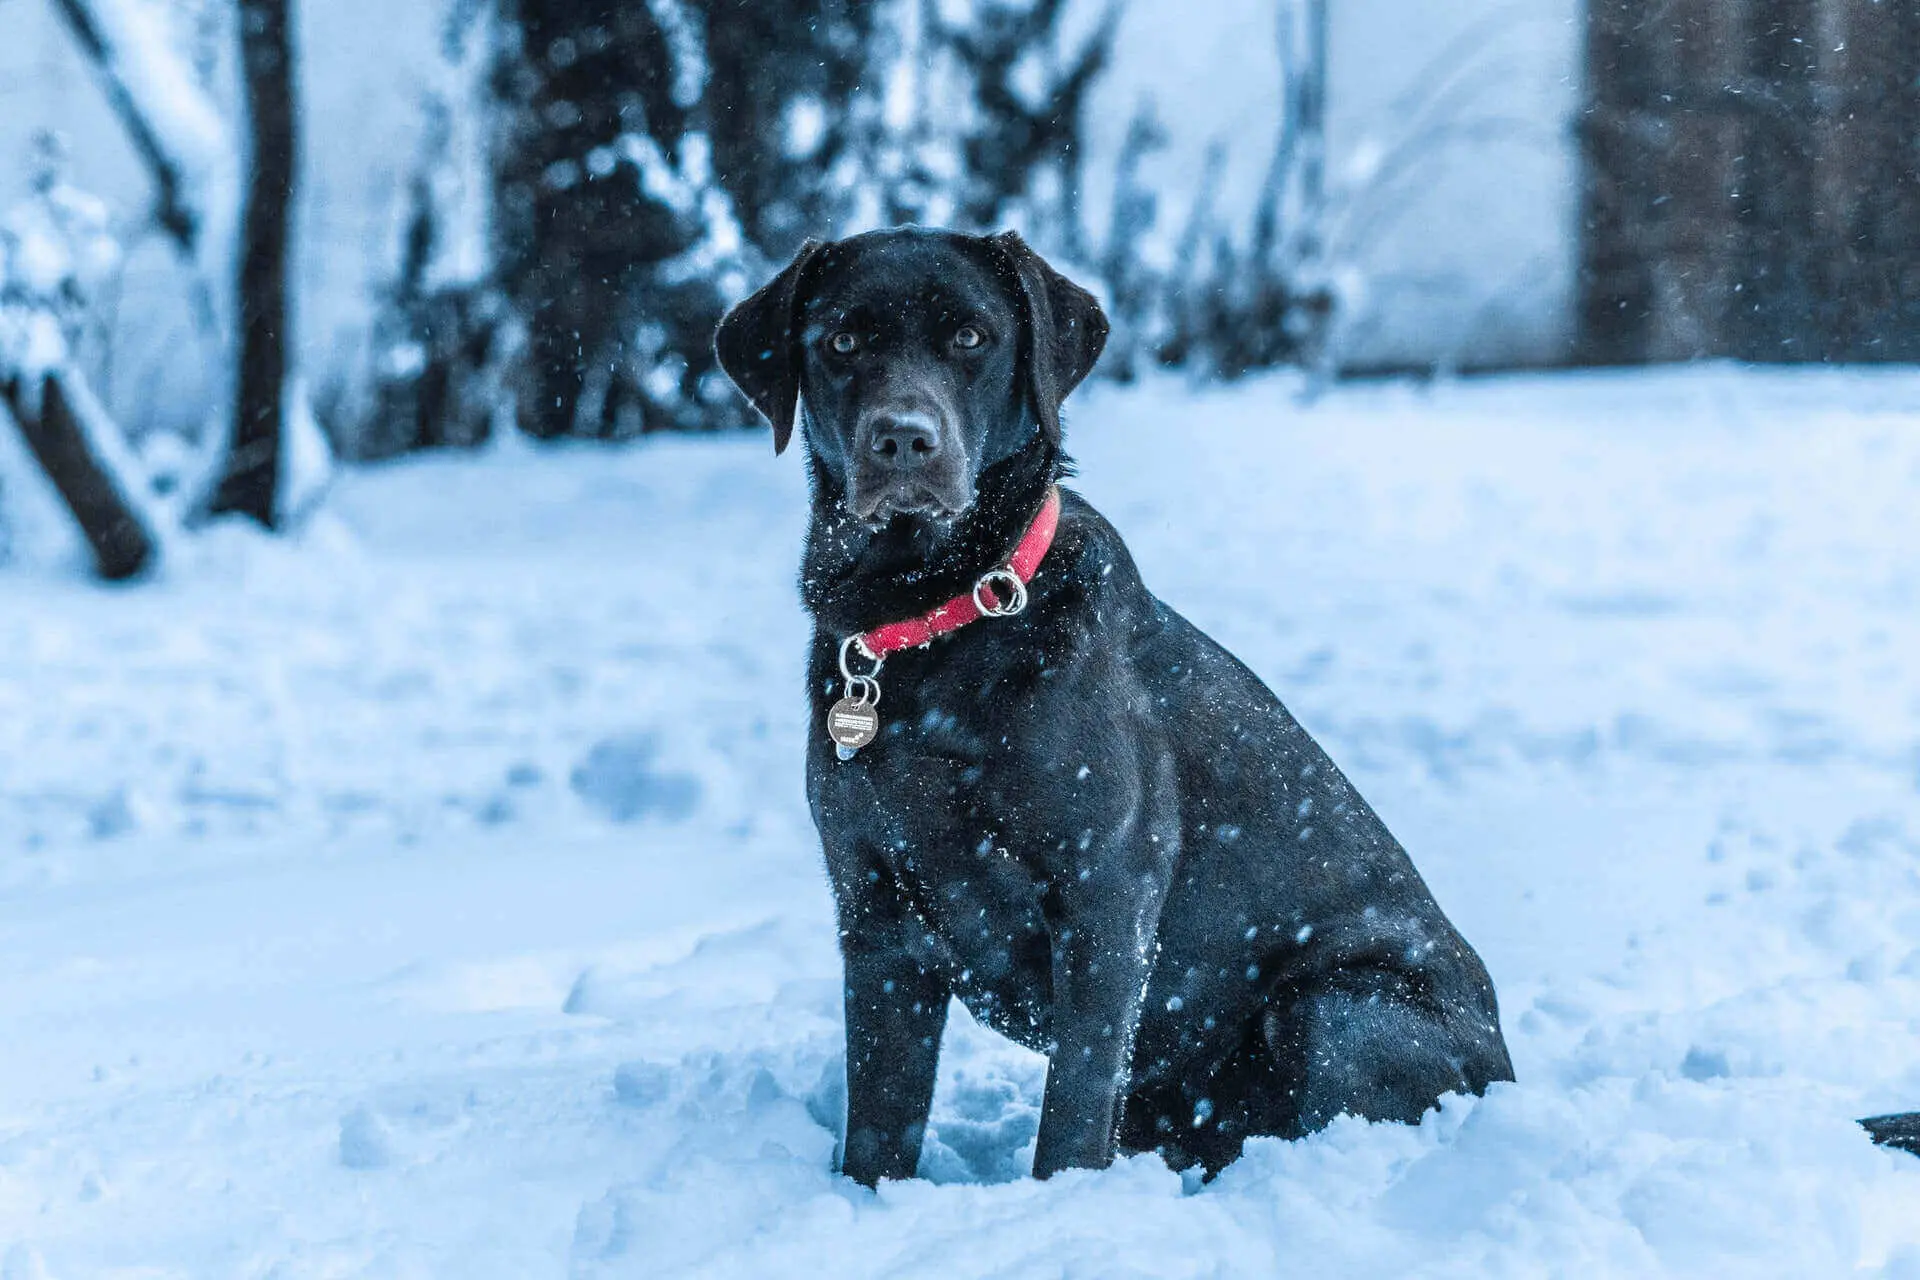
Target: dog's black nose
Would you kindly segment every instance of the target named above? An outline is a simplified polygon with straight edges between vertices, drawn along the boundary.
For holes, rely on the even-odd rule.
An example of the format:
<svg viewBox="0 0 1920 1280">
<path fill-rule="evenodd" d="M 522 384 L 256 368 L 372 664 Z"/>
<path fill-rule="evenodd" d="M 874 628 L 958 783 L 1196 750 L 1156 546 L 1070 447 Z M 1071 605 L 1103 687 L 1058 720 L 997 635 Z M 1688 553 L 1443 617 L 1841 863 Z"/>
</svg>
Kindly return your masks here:
<svg viewBox="0 0 1920 1280">
<path fill-rule="evenodd" d="M 938 424 L 931 415 L 913 411 L 893 411 L 876 414 L 872 421 L 869 446 L 872 452 L 892 467 L 914 467 L 928 462 L 939 452 L 941 445 Z"/>
</svg>

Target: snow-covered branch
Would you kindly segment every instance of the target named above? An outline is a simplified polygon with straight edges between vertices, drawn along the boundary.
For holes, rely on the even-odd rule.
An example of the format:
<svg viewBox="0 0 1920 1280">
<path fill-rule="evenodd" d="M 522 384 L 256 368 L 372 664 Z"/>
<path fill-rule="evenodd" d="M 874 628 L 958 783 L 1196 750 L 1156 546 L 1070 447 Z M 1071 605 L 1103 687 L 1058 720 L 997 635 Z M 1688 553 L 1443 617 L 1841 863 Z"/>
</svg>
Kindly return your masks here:
<svg viewBox="0 0 1920 1280">
<path fill-rule="evenodd" d="M 155 185 L 155 220 L 184 252 L 200 260 L 212 249 L 224 250 L 235 225 L 238 169 L 233 132 L 191 61 L 178 52 L 169 36 L 164 14 L 145 0 L 52 0 L 55 8 L 96 70 L 102 88 Z"/>
</svg>

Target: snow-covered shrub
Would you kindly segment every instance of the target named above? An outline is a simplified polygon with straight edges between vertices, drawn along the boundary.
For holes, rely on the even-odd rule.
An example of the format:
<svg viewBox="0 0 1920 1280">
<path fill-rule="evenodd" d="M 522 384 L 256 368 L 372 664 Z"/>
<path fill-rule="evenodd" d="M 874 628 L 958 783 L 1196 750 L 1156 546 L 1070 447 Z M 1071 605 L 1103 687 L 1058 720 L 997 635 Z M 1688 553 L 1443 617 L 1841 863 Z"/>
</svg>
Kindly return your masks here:
<svg viewBox="0 0 1920 1280">
<path fill-rule="evenodd" d="M 36 139 L 30 166 L 29 195 L 0 217 L 0 378 L 26 379 L 62 363 L 83 344 L 94 321 L 93 302 L 120 265 L 121 256 L 105 203 L 65 180 L 66 143 L 56 134 L 44 133 Z"/>
<path fill-rule="evenodd" d="M 15 431 L 24 447 L 0 450 L 0 467 L 15 473 L 0 477 L 0 552 L 11 552 L 19 542 L 51 540 L 42 520 L 33 539 L 22 538 L 16 513 L 36 481 L 28 469 L 41 468 L 93 547 L 98 571 L 111 579 L 140 573 L 157 550 L 161 521 L 152 507 L 152 494 L 135 457 L 78 372 L 75 355 L 95 325 L 94 301 L 121 261 L 105 204 L 65 180 L 65 142 L 50 132 L 36 139 L 31 159 L 28 196 L 0 217 L 0 428 Z"/>
</svg>

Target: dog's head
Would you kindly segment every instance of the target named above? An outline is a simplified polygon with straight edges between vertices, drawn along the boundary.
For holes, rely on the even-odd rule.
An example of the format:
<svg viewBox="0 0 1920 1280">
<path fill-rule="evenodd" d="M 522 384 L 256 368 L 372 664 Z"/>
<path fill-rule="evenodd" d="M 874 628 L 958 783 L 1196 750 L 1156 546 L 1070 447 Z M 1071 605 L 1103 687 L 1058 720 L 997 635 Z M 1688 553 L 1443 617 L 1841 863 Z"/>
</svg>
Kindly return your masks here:
<svg viewBox="0 0 1920 1280">
<path fill-rule="evenodd" d="M 986 237 L 904 227 L 823 244 L 809 241 L 779 275 L 723 318 L 715 340 L 720 365 L 773 427 L 776 451 L 785 450 L 798 413 L 818 470 L 858 519 L 876 526 L 898 516 L 948 520 L 970 506 L 981 471 L 1024 448 L 1038 434 L 1059 446 L 1061 402 L 1092 368 L 1105 342 L 1108 324 L 1095 298 L 1046 264 L 1015 232 Z"/>
</svg>

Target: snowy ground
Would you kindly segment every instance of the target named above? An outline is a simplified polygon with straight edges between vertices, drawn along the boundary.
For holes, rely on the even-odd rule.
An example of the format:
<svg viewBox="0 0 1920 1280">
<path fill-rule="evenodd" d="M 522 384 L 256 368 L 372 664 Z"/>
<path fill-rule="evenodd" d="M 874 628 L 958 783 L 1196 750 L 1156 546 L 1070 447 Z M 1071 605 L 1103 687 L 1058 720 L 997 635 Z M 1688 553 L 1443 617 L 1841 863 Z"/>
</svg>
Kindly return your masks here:
<svg viewBox="0 0 1920 1280">
<path fill-rule="evenodd" d="M 1920 1274 L 1920 1161 L 1871 1148 L 1851 1118 L 1920 1102 L 1920 383 L 1915 375 L 1701 372 L 1349 389 L 1305 411 L 1276 383 L 1190 398 L 1171 387 L 1094 392 L 1074 415 L 1083 489 L 1127 534 L 1151 585 L 1264 674 L 1388 819 L 1495 974 L 1521 1082 L 1407 1128 L 1348 1123 L 1296 1145 L 1266 1141 L 1197 1193 L 1150 1158 L 1036 1185 L 1026 1179 L 1043 1063 L 958 1019 L 949 1038 L 923 1180 L 864 1193 L 831 1176 L 840 1030 L 829 906 L 801 794 L 800 469 L 755 439 L 420 462 L 347 478 L 325 523 L 294 548 L 219 530 L 161 584 L 107 592 L 37 568 L 0 574 L 0 1277 L 306 1277 L 1747 1275 Z"/>
</svg>

